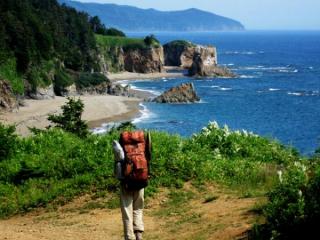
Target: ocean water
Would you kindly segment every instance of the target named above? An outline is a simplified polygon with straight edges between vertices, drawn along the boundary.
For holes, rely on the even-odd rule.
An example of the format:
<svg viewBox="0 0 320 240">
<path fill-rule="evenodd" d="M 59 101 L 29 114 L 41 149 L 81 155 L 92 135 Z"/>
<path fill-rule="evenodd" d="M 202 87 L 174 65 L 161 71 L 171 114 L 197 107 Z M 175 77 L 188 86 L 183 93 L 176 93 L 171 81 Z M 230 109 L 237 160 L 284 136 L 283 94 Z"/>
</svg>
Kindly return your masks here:
<svg viewBox="0 0 320 240">
<path fill-rule="evenodd" d="M 303 154 L 308 155 L 313 153 L 319 145 L 320 129 L 320 32 L 282 32 L 248 31 L 250 32 L 196 33 L 155 33 L 156 37 L 163 43 L 178 39 L 184 39 L 200 44 L 211 44 L 217 47 L 219 64 L 227 66 L 236 73 L 239 77 L 231 79 L 221 78 L 211 78 L 197 79 L 189 78 L 145 80 L 131 82 L 133 87 L 158 94 L 172 87 L 184 82 L 193 82 L 197 92 L 201 99 L 201 103 L 189 104 L 167 104 L 145 103 L 141 106 L 141 115 L 133 122 L 140 128 L 157 129 L 179 134 L 183 136 L 189 136 L 199 131 L 210 121 L 216 121 L 221 125 L 227 124 L 231 129 L 245 129 L 264 136 L 277 139 L 284 144 L 294 146 Z M 135 37 L 147 35 L 143 33 L 132 33 L 128 34 Z"/>
</svg>

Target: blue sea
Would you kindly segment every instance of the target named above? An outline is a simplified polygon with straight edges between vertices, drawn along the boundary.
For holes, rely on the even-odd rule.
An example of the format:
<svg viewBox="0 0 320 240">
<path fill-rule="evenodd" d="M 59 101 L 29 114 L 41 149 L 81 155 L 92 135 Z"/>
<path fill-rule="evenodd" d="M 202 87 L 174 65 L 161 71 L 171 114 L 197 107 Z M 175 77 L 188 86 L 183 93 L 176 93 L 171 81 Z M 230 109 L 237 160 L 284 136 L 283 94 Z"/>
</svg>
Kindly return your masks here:
<svg viewBox="0 0 320 240">
<path fill-rule="evenodd" d="M 302 154 L 311 155 L 320 144 L 319 140 L 320 134 L 320 31 L 303 31 L 299 32 L 283 31 L 248 31 L 244 32 L 196 33 L 155 33 L 156 37 L 163 43 L 178 39 L 184 39 L 199 44 L 217 46 L 219 64 L 227 66 L 239 76 L 231 79 L 221 78 L 211 78 L 197 79 L 189 78 L 146 80 L 132 82 L 133 87 L 158 94 L 172 87 L 185 82 L 193 82 L 197 92 L 201 99 L 201 103 L 189 104 L 167 104 L 145 103 L 141 106 L 142 115 L 133 122 L 140 128 L 157 129 L 179 134 L 183 136 L 188 136 L 198 132 L 211 121 L 216 121 L 222 126 L 226 123 L 232 130 L 245 129 L 266 137 L 274 138 L 286 145 L 295 146 Z M 138 37 L 147 35 L 145 33 L 132 33 L 128 36 Z"/>
</svg>

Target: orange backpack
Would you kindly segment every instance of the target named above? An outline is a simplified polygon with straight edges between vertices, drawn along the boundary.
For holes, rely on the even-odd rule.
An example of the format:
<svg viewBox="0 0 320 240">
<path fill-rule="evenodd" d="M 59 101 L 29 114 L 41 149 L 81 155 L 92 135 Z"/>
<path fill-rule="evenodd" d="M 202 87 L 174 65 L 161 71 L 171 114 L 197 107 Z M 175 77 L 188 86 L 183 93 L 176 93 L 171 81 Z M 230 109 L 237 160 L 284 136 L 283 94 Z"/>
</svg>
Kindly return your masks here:
<svg viewBox="0 0 320 240">
<path fill-rule="evenodd" d="M 124 169 L 124 183 L 127 188 L 131 190 L 138 190 L 147 186 L 148 184 L 148 162 L 146 158 L 146 142 L 143 131 L 137 131 L 131 132 L 127 131 L 120 134 L 120 143 L 123 149 L 125 154 Z"/>
</svg>

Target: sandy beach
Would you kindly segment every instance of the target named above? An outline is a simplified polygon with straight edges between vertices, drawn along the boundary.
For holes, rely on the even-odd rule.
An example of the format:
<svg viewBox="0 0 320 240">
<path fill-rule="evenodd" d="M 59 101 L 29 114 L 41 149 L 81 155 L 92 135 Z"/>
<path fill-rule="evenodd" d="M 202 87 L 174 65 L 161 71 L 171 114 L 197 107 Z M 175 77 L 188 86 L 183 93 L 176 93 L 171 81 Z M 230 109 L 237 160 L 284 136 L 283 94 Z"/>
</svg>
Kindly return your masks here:
<svg viewBox="0 0 320 240">
<path fill-rule="evenodd" d="M 108 79 L 111 81 L 130 80 L 149 79 L 171 78 L 178 78 L 185 77 L 184 73 L 182 68 L 176 67 L 170 67 L 166 66 L 164 67 L 165 71 L 161 72 L 153 73 L 135 73 L 129 72 L 111 73 L 107 74 Z"/>
<path fill-rule="evenodd" d="M 108 122 L 129 120 L 139 115 L 139 103 L 142 99 L 105 95 L 92 95 L 88 96 L 78 96 L 83 102 L 85 106 L 83 117 L 84 120 L 88 121 L 90 128 L 99 127 L 103 123 Z M 19 135 L 26 136 L 30 134 L 28 127 L 36 127 L 42 129 L 51 124 L 47 119 L 49 114 L 56 114 L 61 112 L 60 107 L 66 103 L 67 99 L 63 97 L 55 97 L 54 99 L 46 100 L 25 100 L 25 107 L 20 107 L 18 111 L 0 113 L 0 122 L 7 124 L 16 124 L 16 130 Z"/>
<path fill-rule="evenodd" d="M 78 96 L 82 100 L 85 106 L 83 115 L 83 119 L 87 121 L 90 128 L 99 127 L 104 123 L 124 121 L 128 121 L 139 115 L 139 103 L 146 99 L 154 96 L 150 93 L 131 89 L 132 92 L 137 98 L 115 96 L 107 95 L 96 95 Z M 56 114 L 61 113 L 61 106 L 65 104 L 67 100 L 66 98 L 57 96 L 53 99 L 47 100 L 34 100 L 28 99 L 24 100 L 25 106 L 21 107 L 13 112 L 0 112 L 0 121 L 5 124 L 12 124 L 16 125 L 16 131 L 19 135 L 26 136 L 30 134 L 29 127 L 35 127 L 43 129 L 51 124 L 47 119 L 49 114 Z M 107 77 L 113 82 L 124 80 L 154 79 L 167 78 L 185 77 L 182 69 L 174 67 L 165 67 L 165 71 L 160 73 L 152 73 L 146 74 L 126 72 L 108 74 Z"/>
</svg>

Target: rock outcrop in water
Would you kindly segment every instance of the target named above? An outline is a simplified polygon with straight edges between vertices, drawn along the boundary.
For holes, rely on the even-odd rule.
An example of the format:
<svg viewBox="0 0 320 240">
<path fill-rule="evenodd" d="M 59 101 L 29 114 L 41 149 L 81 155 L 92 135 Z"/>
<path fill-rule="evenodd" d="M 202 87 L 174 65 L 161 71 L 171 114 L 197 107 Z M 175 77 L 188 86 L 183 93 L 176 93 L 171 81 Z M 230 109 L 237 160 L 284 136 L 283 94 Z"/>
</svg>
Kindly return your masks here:
<svg viewBox="0 0 320 240">
<path fill-rule="evenodd" d="M 154 99 L 153 102 L 162 103 L 190 103 L 200 101 L 200 99 L 197 95 L 193 84 L 191 83 L 185 83 L 175 87 L 174 87 L 170 89 Z"/>
<path fill-rule="evenodd" d="M 208 76 L 219 77 L 233 77 L 235 76 L 231 71 L 226 68 L 218 66 L 218 60 L 216 48 L 212 46 L 207 46 L 195 45 L 191 43 L 186 41 L 179 40 L 177 41 L 173 41 L 164 45 L 165 65 L 170 66 L 176 66 L 181 67 L 188 70 L 189 76 L 195 76 L 204 77 Z"/>
<path fill-rule="evenodd" d="M 235 77 L 235 73 L 234 75 L 230 70 L 225 67 L 222 67 L 218 66 L 217 56 L 217 52 L 215 47 L 211 47 L 197 46 L 195 53 L 193 57 L 193 62 L 190 68 L 189 69 L 189 75 L 192 76 L 196 76 L 205 77 L 209 76 L 214 77 Z"/>
<path fill-rule="evenodd" d="M 194 56 L 194 60 L 192 65 L 190 69 L 189 70 L 189 74 L 190 76 L 209 77 L 235 77 L 236 75 L 229 70 L 229 69 L 225 67 L 221 67 L 215 64 L 211 64 L 210 60 L 209 59 L 210 57 L 203 56 L 202 54 L 197 54 Z"/>
<path fill-rule="evenodd" d="M 212 65 L 217 65 L 217 52 L 215 47 L 210 46 L 206 46 L 196 45 L 186 41 L 181 40 L 177 40 L 168 43 L 164 45 L 164 49 L 165 63 L 166 66 L 175 66 L 184 68 L 189 69 L 193 64 L 195 58 L 194 57 L 199 54 L 203 57 L 205 57 L 207 62 Z"/>
</svg>

